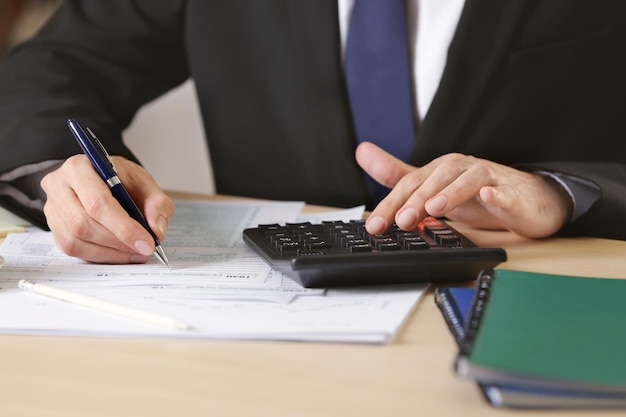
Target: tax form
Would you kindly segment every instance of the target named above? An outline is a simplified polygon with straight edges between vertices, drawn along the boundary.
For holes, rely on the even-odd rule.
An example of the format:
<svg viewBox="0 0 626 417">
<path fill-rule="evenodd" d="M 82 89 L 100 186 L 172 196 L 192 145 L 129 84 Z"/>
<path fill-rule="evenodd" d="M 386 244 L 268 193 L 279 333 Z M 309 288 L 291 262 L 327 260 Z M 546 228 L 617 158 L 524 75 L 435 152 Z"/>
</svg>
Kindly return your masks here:
<svg viewBox="0 0 626 417">
<path fill-rule="evenodd" d="M 362 217 L 363 207 L 322 213 L 302 214 L 303 202 L 240 202 L 180 200 L 163 245 L 172 266 L 168 269 L 155 259 L 146 265 L 110 265 L 92 264 L 64 255 L 55 245 L 50 232 L 10 233 L 0 248 L 0 254 L 6 262 L 0 271 L 0 333 L 132 337 L 163 337 L 389 343 L 426 289 L 426 284 L 337 289 L 304 289 L 281 273 L 273 270 L 242 241 L 242 229 L 265 223 L 279 223 L 301 221 L 348 220 Z M 165 329 L 27 293 L 16 288 L 20 279 L 43 283 L 97 298 L 173 317 L 191 324 L 193 331 Z"/>
</svg>

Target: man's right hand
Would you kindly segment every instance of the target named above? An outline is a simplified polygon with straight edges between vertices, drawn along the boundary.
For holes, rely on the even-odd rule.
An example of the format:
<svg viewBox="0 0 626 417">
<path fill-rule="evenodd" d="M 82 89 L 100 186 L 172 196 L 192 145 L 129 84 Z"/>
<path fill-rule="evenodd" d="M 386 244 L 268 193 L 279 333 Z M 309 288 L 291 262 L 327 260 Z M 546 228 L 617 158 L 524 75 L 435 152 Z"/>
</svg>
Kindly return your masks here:
<svg viewBox="0 0 626 417">
<path fill-rule="evenodd" d="M 57 245 L 67 254 L 90 262 L 123 264 L 130 263 L 146 263 L 155 251 L 154 239 L 139 223 L 132 219 L 115 198 L 106 184 L 97 173 L 85 155 L 76 155 L 71 157 L 58 169 L 46 175 L 41 181 L 41 185 L 47 196 L 44 213 Z M 175 212 L 174 201 L 163 192 L 149 173 L 139 165 L 122 157 L 112 157 L 120 179 L 143 213 L 148 223 L 160 241 L 164 239 L 169 223 Z"/>
</svg>

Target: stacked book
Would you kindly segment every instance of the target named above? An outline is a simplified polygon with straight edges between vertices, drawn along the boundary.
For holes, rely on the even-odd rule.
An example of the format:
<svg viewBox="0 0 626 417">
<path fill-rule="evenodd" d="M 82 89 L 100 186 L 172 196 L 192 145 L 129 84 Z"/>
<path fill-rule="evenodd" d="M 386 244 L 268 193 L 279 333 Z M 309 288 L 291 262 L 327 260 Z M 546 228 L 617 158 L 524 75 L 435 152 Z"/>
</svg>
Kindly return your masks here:
<svg viewBox="0 0 626 417">
<path fill-rule="evenodd" d="M 542 274 L 508 270 L 487 270 L 480 274 L 476 288 L 436 288 L 435 300 L 459 346 L 459 351 L 454 368 L 459 376 L 476 381 L 488 402 L 495 406 L 521 408 L 626 408 L 626 280 Z"/>
</svg>

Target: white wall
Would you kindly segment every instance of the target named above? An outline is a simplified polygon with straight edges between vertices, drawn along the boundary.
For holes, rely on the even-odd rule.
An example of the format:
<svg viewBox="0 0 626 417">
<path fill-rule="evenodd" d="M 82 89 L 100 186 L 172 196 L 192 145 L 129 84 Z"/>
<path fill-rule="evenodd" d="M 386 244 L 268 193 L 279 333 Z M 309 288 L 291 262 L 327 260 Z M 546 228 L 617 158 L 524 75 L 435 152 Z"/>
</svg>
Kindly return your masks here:
<svg viewBox="0 0 626 417">
<path fill-rule="evenodd" d="M 177 191 L 211 194 L 215 192 L 212 170 L 209 160 L 209 155 L 202 127 L 202 121 L 193 82 L 188 81 L 178 88 L 142 108 L 124 134 L 124 140 L 127 145 L 137 156 L 144 166 L 155 178 L 157 182 L 163 189 Z"/>
</svg>

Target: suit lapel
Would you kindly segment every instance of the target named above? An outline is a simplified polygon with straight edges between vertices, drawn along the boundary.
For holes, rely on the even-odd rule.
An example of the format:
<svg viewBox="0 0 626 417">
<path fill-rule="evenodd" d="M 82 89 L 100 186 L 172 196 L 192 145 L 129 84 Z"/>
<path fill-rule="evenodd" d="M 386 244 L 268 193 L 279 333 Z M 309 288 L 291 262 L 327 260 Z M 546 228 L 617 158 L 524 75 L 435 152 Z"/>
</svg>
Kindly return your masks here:
<svg viewBox="0 0 626 417">
<path fill-rule="evenodd" d="M 324 170 L 339 187 L 348 187 L 363 195 L 368 195 L 361 170 L 356 163 L 354 156 L 356 141 L 346 89 L 341 58 L 341 45 L 339 29 L 337 0 L 291 0 L 289 4 L 292 21 L 291 28 L 300 75 L 301 101 L 309 107 L 305 109 L 311 123 L 307 124 L 308 134 L 315 136 L 315 140 L 308 144 L 310 154 L 318 156 L 320 161 L 324 161 Z"/>
<path fill-rule="evenodd" d="M 417 143 L 412 156 L 412 161 L 426 162 L 423 158 L 431 158 L 454 150 L 464 139 L 463 134 L 472 118 L 473 112 L 480 110 L 480 100 L 502 60 L 527 2 L 522 0 L 467 0 L 456 31 L 449 49 L 447 63 L 437 92 L 421 126 Z"/>
</svg>

